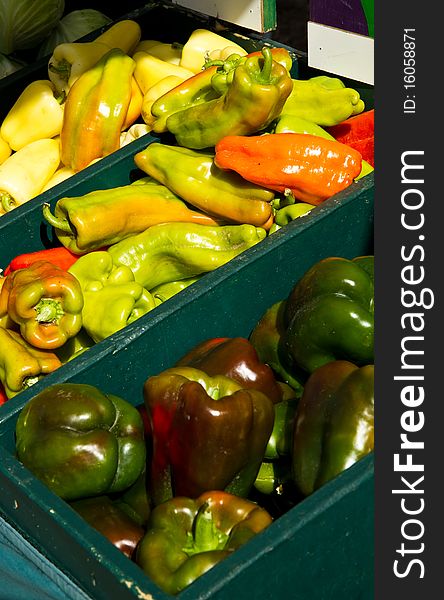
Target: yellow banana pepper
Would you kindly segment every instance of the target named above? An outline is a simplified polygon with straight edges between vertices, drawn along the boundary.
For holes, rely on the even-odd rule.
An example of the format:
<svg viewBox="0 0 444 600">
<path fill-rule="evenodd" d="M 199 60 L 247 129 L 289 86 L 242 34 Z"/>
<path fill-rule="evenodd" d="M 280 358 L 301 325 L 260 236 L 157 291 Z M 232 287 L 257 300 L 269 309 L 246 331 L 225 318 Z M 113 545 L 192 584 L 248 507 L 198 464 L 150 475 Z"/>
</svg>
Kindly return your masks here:
<svg viewBox="0 0 444 600">
<path fill-rule="evenodd" d="M 156 119 L 151 112 L 151 107 L 156 100 L 184 81 L 182 78 L 175 75 L 170 75 L 160 80 L 154 85 L 149 88 L 144 95 L 141 110 L 141 116 L 147 126 L 152 127 Z"/>
<path fill-rule="evenodd" d="M 159 42 L 159 43 L 152 46 L 144 51 L 149 54 L 167 62 L 171 64 L 179 65 L 181 58 L 182 50 L 183 46 L 181 44 L 173 43 L 163 43 Z"/>
<path fill-rule="evenodd" d="M 7 114 L 1 125 L 0 134 L 13 150 L 17 151 L 33 141 L 45 138 L 51 138 L 60 134 L 63 118 L 63 107 L 55 95 L 55 87 L 50 80 L 36 80 L 27 85 Z"/>
<path fill-rule="evenodd" d="M 79 76 L 94 66 L 110 49 L 117 48 L 130 55 L 140 40 L 141 34 L 141 28 L 137 22 L 130 20 L 123 20 L 116 23 L 92 42 L 76 42 L 59 44 L 54 50 L 48 64 L 48 76 L 55 86 L 58 93 L 67 93 Z"/>
<path fill-rule="evenodd" d="M 64 181 L 76 173 L 68 167 L 63 166 L 57 170 L 42 189 L 41 192 L 42 193 L 53 187 L 58 184 Z"/>
<path fill-rule="evenodd" d="M 53 139 L 40 139 L 30 143 L 11 155 L 0 167 L 0 202 L 5 212 L 9 211 L 37 196 L 58 168 L 60 163 L 60 146 L 58 141 Z"/>
<path fill-rule="evenodd" d="M 2 137 L 0 131 L 0 166 L 11 154 L 11 149 L 9 145 Z"/>
<path fill-rule="evenodd" d="M 143 123 L 135 123 L 126 131 L 121 133 L 120 138 L 120 149 L 124 146 L 145 135 L 151 131 L 150 127 Z"/>
<path fill-rule="evenodd" d="M 212 51 L 221 50 L 230 45 L 231 50 L 230 54 L 234 53 L 242 55 L 246 54 L 245 50 L 237 44 L 225 38 L 214 32 L 204 29 L 195 29 L 192 33 L 182 49 L 180 65 L 196 74 L 202 70 L 207 57 Z"/>
<path fill-rule="evenodd" d="M 169 63 L 145 52 L 138 52 L 133 55 L 133 59 L 136 63 L 134 75 L 144 96 L 148 90 L 162 79 L 171 75 L 179 76 L 183 80 L 187 79 L 193 76 L 193 72 L 180 66 Z"/>
<path fill-rule="evenodd" d="M 127 129 L 140 117 L 143 101 L 143 95 L 141 90 L 134 76 L 132 76 L 131 81 L 131 97 L 126 117 L 122 127 L 122 131 Z"/>
<path fill-rule="evenodd" d="M 133 54 L 140 51 L 144 52 L 148 52 L 148 50 L 154 46 L 158 45 L 162 43 L 160 40 L 146 39 L 142 39 L 137 45 L 135 49 L 134 50 Z"/>
<path fill-rule="evenodd" d="M 240 51 L 238 46 L 227 45 L 226 47 L 209 52 L 208 57 L 210 61 L 216 60 L 220 60 L 224 61 L 230 57 L 231 55 L 236 54 L 242 56 L 246 56 L 247 54 L 246 50 L 242 49 Z"/>
</svg>

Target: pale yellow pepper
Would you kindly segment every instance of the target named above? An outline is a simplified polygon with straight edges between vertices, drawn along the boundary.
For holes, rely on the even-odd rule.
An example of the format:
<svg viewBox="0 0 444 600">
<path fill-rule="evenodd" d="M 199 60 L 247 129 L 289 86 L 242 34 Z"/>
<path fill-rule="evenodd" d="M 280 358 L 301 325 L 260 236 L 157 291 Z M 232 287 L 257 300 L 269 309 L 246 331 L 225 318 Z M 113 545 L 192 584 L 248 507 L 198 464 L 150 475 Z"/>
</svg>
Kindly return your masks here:
<svg viewBox="0 0 444 600">
<path fill-rule="evenodd" d="M 132 20 L 123 20 L 115 23 L 95 40 L 91 42 L 76 42 L 59 44 L 54 50 L 48 64 L 48 78 L 53 82 L 58 93 L 67 94 L 72 85 L 82 73 L 91 68 L 112 48 L 119 48 L 130 56 L 141 39 L 141 29 L 139 24 Z"/>
<path fill-rule="evenodd" d="M 8 143 L 2 138 L 1 133 L 0 134 L 0 166 L 11 154 L 11 149 Z"/>
<path fill-rule="evenodd" d="M 183 46 L 178 44 L 172 43 L 159 43 L 150 47 L 145 51 L 149 54 L 167 62 L 171 64 L 179 65 L 181 60 L 182 48 Z"/>
<path fill-rule="evenodd" d="M 30 143 L 39 139 L 50 138 L 60 134 L 63 120 L 63 107 L 55 95 L 55 87 L 50 80 L 36 80 L 27 85 L 5 117 L 1 125 L 0 134 L 9 145 L 12 150 L 17 151 Z"/>
<path fill-rule="evenodd" d="M 42 193 L 53 187 L 58 184 L 61 183 L 76 173 L 70 167 L 62 166 L 61 168 L 57 169 L 53 175 L 49 180 L 44 186 L 41 191 Z"/>
<path fill-rule="evenodd" d="M 43 188 L 53 175 L 60 165 L 60 144 L 58 140 L 49 138 L 33 141 L 14 153 L 0 165 L 0 203 L 4 211 L 8 212 L 13 209 L 40 194 Z"/>
<path fill-rule="evenodd" d="M 121 133 L 120 138 L 120 147 L 122 147 L 145 135 L 151 131 L 150 127 L 144 123 L 135 123 L 126 131 Z"/>
<path fill-rule="evenodd" d="M 195 29 L 192 33 L 183 47 L 181 56 L 180 65 L 196 74 L 201 71 L 207 58 L 211 52 L 224 49 L 228 46 L 231 48 L 231 54 L 235 53 L 243 56 L 247 53 L 241 46 L 223 37 L 216 33 L 206 29 Z"/>
<path fill-rule="evenodd" d="M 151 112 L 151 107 L 156 100 L 185 80 L 175 75 L 170 75 L 160 80 L 154 85 L 148 89 L 144 96 L 141 111 L 142 118 L 148 127 L 149 126 L 151 129 L 156 119 Z"/>
<path fill-rule="evenodd" d="M 171 64 L 145 52 L 137 52 L 132 57 L 136 64 L 134 76 L 144 96 L 148 90 L 162 79 L 171 75 L 175 75 L 183 80 L 187 79 L 193 76 L 193 72 L 178 65 Z"/>
</svg>

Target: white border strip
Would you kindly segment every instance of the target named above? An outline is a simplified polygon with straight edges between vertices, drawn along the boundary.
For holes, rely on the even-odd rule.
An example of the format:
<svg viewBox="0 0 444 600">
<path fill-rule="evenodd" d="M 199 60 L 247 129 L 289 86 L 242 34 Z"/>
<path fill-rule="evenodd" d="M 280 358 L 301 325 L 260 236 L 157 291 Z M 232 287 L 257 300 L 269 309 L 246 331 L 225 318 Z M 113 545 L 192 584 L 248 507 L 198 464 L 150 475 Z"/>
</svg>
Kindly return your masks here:
<svg viewBox="0 0 444 600">
<path fill-rule="evenodd" d="M 308 47 L 308 65 L 334 74 L 369 84 L 374 85 L 374 40 L 369 37 L 309 21 L 307 29 Z"/>
</svg>

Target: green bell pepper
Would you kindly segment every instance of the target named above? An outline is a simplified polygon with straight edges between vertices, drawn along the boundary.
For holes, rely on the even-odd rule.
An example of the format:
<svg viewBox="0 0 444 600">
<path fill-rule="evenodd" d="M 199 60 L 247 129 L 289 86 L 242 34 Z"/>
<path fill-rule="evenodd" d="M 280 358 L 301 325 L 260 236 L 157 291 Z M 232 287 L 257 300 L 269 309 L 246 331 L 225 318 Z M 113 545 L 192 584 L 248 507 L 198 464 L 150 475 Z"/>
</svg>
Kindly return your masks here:
<svg viewBox="0 0 444 600">
<path fill-rule="evenodd" d="M 195 497 L 206 491 L 219 489 L 245 497 L 253 484 L 262 461 L 267 443 L 272 431 L 274 418 L 273 403 L 266 395 L 257 390 L 244 388 L 233 380 L 222 375 L 210 376 L 201 370 L 190 367 L 175 367 L 147 379 L 144 385 L 144 399 L 151 422 L 153 441 L 153 454 L 151 464 L 150 493 L 154 506 L 174 496 L 186 496 Z"/>
<path fill-rule="evenodd" d="M 160 304 L 140 283 L 136 282 L 131 269 L 125 265 L 114 266 L 112 256 L 106 251 L 98 251 L 88 253 L 82 256 L 70 267 L 69 272 L 76 277 L 82 289 L 84 301 L 82 313 L 83 327 L 87 333 L 95 342 L 99 342 L 142 316 Z"/>
<path fill-rule="evenodd" d="M 374 286 L 372 274 L 373 256 L 356 258 L 352 260 L 336 257 L 329 257 L 318 262 L 308 270 L 292 289 L 286 301 L 284 317 L 284 332 L 281 345 L 283 360 L 290 369 L 297 367 L 309 373 L 325 363 L 338 359 L 348 360 L 360 366 L 374 363 Z"/>
<path fill-rule="evenodd" d="M 188 586 L 211 568 L 273 522 L 270 514 L 253 502 L 222 491 L 210 491 L 194 499 L 186 497 L 175 497 L 154 508 L 150 517 L 147 532 L 139 544 L 136 553 L 136 561 L 152 580 L 156 584 L 166 593 L 175 595 Z"/>
<path fill-rule="evenodd" d="M 308 495 L 372 451 L 374 446 L 374 365 L 359 367 L 347 361 L 333 361 L 320 367 L 313 372 L 306 383 L 297 411 L 293 438 L 292 459 L 292 472 L 295 483 L 304 495 Z"/>
<path fill-rule="evenodd" d="M 86 497 L 122 491 L 134 483 L 145 467 L 146 451 L 142 418 L 138 410 L 122 398 L 102 392 L 94 386 L 85 384 L 60 383 L 49 386 L 30 400 L 20 412 L 16 426 L 16 448 L 18 459 L 38 478 L 60 497 L 66 500 L 76 500 Z"/>
</svg>

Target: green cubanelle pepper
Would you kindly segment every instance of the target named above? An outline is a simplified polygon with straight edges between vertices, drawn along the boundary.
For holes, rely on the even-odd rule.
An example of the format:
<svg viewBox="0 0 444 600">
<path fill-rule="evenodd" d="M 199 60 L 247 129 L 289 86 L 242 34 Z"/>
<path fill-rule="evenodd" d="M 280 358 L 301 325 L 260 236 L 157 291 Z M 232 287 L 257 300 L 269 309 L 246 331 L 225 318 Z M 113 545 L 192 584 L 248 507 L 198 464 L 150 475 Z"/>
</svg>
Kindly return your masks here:
<svg viewBox="0 0 444 600">
<path fill-rule="evenodd" d="M 214 153 L 202 152 L 155 142 L 134 156 L 134 161 L 140 169 L 166 186 L 192 206 L 210 215 L 229 222 L 259 226 L 265 226 L 272 217 L 272 210 L 270 202 L 274 199 L 274 192 L 248 182 L 235 172 L 221 170 L 214 163 Z"/>
<path fill-rule="evenodd" d="M 105 190 L 97 190 L 79 197 L 65 197 L 58 200 L 52 215 L 49 203 L 43 203 L 43 215 L 46 221 L 55 227 L 56 236 L 65 247 L 77 254 L 82 254 L 108 246 L 141 232 L 155 224 L 174 221 L 199 223 L 206 225 L 216 225 L 216 221 L 209 216 L 191 209 L 177 196 L 164 185 L 156 183 L 141 185 L 127 185 Z"/>
<path fill-rule="evenodd" d="M 151 290 L 151 292 L 155 300 L 156 301 L 163 302 L 169 299 L 192 284 L 201 279 L 202 275 L 197 275 L 197 276 L 182 280 L 177 281 L 167 282 L 156 287 Z"/>
<path fill-rule="evenodd" d="M 70 505 L 88 524 L 104 536 L 119 550 L 126 556 L 132 560 L 137 546 L 139 542 L 145 534 L 145 529 L 128 515 L 119 505 L 115 503 L 107 496 L 99 496 L 91 498 L 86 498 L 74 501 Z"/>
<path fill-rule="evenodd" d="M 99 342 L 133 322 L 160 304 L 141 284 L 137 282 L 130 268 L 125 265 L 114 266 L 112 256 L 106 251 L 98 251 L 88 253 L 82 256 L 70 267 L 69 271 L 78 281 L 82 289 L 84 304 L 82 312 L 83 328 L 94 342 Z"/>
<path fill-rule="evenodd" d="M 164 283 L 186 279 L 211 271 L 225 264 L 266 237 L 266 233 L 263 228 L 247 225 L 208 226 L 183 223 L 165 223 L 152 226 L 144 232 L 112 245 L 107 250 L 116 266 L 126 266 L 130 268 L 136 281 L 149 291 Z"/>
<path fill-rule="evenodd" d="M 60 383 L 49 386 L 30 400 L 21 410 L 16 425 L 16 449 L 18 459 L 39 479 L 61 498 L 69 501 L 116 492 L 123 491 L 135 482 L 145 467 L 146 451 L 143 423 L 139 411 L 125 400 L 112 394 L 105 394 L 95 386 L 84 384 Z"/>
<path fill-rule="evenodd" d="M 291 369 L 296 367 L 310 373 L 323 364 L 338 359 L 348 360 L 360 366 L 374 363 L 374 285 L 372 272 L 373 256 L 350 259 L 338 257 L 329 257 L 315 263 L 294 286 L 286 301 L 284 316 L 285 331 L 281 343 L 281 355 L 286 365 Z"/>
<path fill-rule="evenodd" d="M 25 390 L 38 381 L 45 375 L 54 371 L 62 365 L 62 363 L 53 351 L 39 349 L 26 342 L 18 332 L 6 328 L 0 327 L 0 380 L 5 390 L 6 396 L 10 399 Z"/>
<path fill-rule="evenodd" d="M 264 456 L 265 449 L 273 427 L 274 416 L 273 403 L 267 396 L 258 390 L 246 389 L 230 378 L 220 375 L 212 377 L 200 370 L 190 367 L 175 367 L 147 379 L 144 385 L 144 400 L 151 422 L 153 449 L 150 476 L 150 495 L 155 506 L 177 495 L 196 497 L 205 491 L 219 489 L 245 497 L 251 489 Z"/>
<path fill-rule="evenodd" d="M 358 91 L 347 87 L 340 79 L 322 75 L 305 80 L 293 79 L 293 87 L 281 110 L 281 114 L 298 116 L 321 126 L 331 126 L 339 123 L 353 115 L 361 113 L 365 107 Z"/>
<path fill-rule="evenodd" d="M 305 386 L 303 395 L 298 406 L 293 437 L 292 460 L 292 471 L 295 483 L 304 495 L 308 495 L 320 487 L 372 451 L 374 446 L 374 365 L 359 367 L 348 361 L 338 360 L 325 364 L 314 371 L 310 376 Z"/>
<path fill-rule="evenodd" d="M 254 347 L 261 361 L 269 365 L 275 373 L 277 378 L 289 385 L 294 391 L 296 398 L 302 395 L 303 387 L 306 377 L 305 373 L 299 369 L 293 368 L 287 368 L 282 351 L 282 341 L 285 331 L 284 313 L 285 311 L 285 300 L 281 300 L 269 307 L 258 321 L 250 334 L 249 339 L 251 343 Z"/>
<path fill-rule="evenodd" d="M 138 546 L 136 553 L 136 562 L 159 587 L 168 594 L 177 594 L 261 531 L 271 524 L 272 518 L 268 512 L 253 502 L 222 491 L 209 491 L 194 499 L 186 497 L 175 497 L 154 508 L 151 515 L 147 531 Z"/>
<path fill-rule="evenodd" d="M 177 361 L 175 366 L 187 366 L 199 369 L 211 376 L 223 375 L 238 382 L 244 389 L 256 389 L 268 396 L 273 403 L 281 402 L 283 395 L 282 390 L 278 383 L 270 366 L 260 360 L 256 350 L 248 339 L 239 337 L 231 338 L 211 338 L 198 344 Z"/>
<path fill-rule="evenodd" d="M 304 133 L 313 135 L 317 135 L 326 139 L 335 140 L 333 136 L 323 128 L 313 122 L 294 114 L 281 114 L 276 123 L 274 133 Z M 375 170 L 372 165 L 363 159 L 362 164 L 361 173 L 355 178 L 355 182 Z"/>
<path fill-rule="evenodd" d="M 249 57 L 234 70 L 233 79 L 225 94 L 216 99 L 175 112 L 166 119 L 167 130 L 174 135 L 178 144 L 187 148 L 200 149 L 214 147 L 219 140 L 228 135 L 249 135 L 265 129 L 280 113 L 292 89 L 292 80 L 286 68 L 274 60 L 270 47 L 262 49 L 262 57 L 255 56 Z"/>
</svg>

